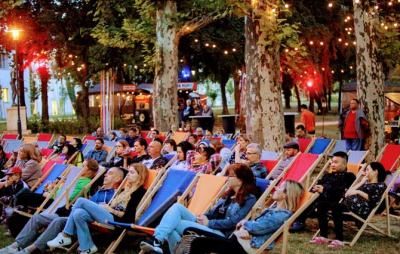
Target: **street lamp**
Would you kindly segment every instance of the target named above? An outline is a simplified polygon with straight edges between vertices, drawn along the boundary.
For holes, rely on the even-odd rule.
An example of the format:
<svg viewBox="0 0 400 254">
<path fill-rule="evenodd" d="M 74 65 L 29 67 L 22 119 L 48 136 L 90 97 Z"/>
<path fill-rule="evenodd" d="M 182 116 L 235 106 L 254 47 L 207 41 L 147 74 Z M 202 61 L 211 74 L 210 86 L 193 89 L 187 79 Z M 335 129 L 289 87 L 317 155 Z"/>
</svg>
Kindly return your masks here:
<svg viewBox="0 0 400 254">
<path fill-rule="evenodd" d="M 15 75 L 17 86 L 17 125 L 18 135 L 18 139 L 22 139 L 22 131 L 20 113 L 20 89 L 19 70 L 17 46 L 17 42 L 19 38 L 19 32 L 23 30 L 18 30 L 14 29 L 9 31 L 13 34 L 12 35 L 15 47 Z"/>
</svg>

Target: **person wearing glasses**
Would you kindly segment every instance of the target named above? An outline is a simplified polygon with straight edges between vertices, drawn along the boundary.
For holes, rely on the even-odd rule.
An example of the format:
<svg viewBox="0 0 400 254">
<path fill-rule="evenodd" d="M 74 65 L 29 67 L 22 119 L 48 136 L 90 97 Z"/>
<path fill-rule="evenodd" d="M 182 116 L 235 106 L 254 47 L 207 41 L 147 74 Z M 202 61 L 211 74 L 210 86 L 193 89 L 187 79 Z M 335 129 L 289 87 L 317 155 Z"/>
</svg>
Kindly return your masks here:
<svg viewBox="0 0 400 254">
<path fill-rule="evenodd" d="M 250 143 L 246 148 L 246 156 L 245 163 L 249 165 L 253 172 L 255 177 L 261 178 L 265 178 L 267 175 L 267 169 L 260 161 L 261 156 L 262 152 L 262 149 L 260 145 L 255 143 Z"/>
<path fill-rule="evenodd" d="M 124 165 L 128 165 L 132 163 L 132 162 L 131 158 L 128 157 L 129 153 L 127 155 L 125 152 L 126 148 L 129 147 L 129 143 L 125 140 L 120 140 L 116 143 L 115 148 L 115 156 L 112 158 L 107 162 L 101 162 L 100 165 L 106 167 L 106 168 L 117 167 L 124 167 Z M 126 163 L 123 162 L 127 161 L 126 162 Z"/>
<path fill-rule="evenodd" d="M 183 233 L 186 228 L 192 227 L 216 234 L 222 237 L 228 237 L 235 229 L 237 223 L 244 219 L 255 203 L 257 199 L 258 190 L 254 182 L 254 176 L 252 171 L 247 165 L 241 164 L 234 164 L 229 166 L 228 171 L 228 184 L 229 188 L 213 208 L 207 213 L 196 217 L 184 206 L 178 203 L 174 204 L 164 215 L 160 223 L 155 229 L 154 237 L 140 243 L 140 248 L 144 251 L 150 253 L 163 253 L 163 244 L 168 244 L 172 254 L 175 246 L 180 240 Z"/>
</svg>

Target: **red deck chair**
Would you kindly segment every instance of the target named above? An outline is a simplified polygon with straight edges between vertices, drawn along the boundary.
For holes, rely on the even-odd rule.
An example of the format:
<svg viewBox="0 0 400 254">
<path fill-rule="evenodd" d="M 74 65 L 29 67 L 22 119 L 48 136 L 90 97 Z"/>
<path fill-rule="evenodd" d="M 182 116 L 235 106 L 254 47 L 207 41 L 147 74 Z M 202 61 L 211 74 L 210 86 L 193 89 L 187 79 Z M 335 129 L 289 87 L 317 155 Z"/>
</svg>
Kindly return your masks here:
<svg viewBox="0 0 400 254">
<path fill-rule="evenodd" d="M 275 167 L 279 162 L 279 160 L 260 160 L 260 161 L 267 169 L 267 174 L 269 174 Z"/>
<path fill-rule="evenodd" d="M 130 151 L 129 157 L 132 158 L 138 155 L 138 153 L 133 151 Z"/>
<path fill-rule="evenodd" d="M 216 140 L 221 141 L 223 139 L 220 137 L 213 137 L 212 140 Z"/>
<path fill-rule="evenodd" d="M 388 144 L 382 149 L 382 150 L 380 154 L 377 156 L 376 161 L 380 162 L 384 167 L 387 170 L 393 172 L 397 169 L 399 165 L 400 155 L 400 145 Z"/>
<path fill-rule="evenodd" d="M 57 161 L 50 161 L 52 160 L 48 161 L 43 165 L 42 171 L 42 175 L 45 175 L 47 171 L 53 167 L 53 165 L 57 163 Z"/>
<path fill-rule="evenodd" d="M 154 140 L 151 138 L 145 138 L 146 141 L 148 145 Z"/>
<path fill-rule="evenodd" d="M 141 134 L 143 138 L 147 138 L 149 134 L 149 131 L 141 131 Z"/>
<path fill-rule="evenodd" d="M 42 141 L 45 142 L 50 142 L 52 139 L 54 135 L 52 134 L 38 134 L 37 139 L 38 142 Z"/>
<path fill-rule="evenodd" d="M 13 153 L 11 152 L 7 153 L 6 154 L 6 158 L 9 159 L 10 159 Z"/>
<path fill-rule="evenodd" d="M 299 138 L 297 139 L 300 147 L 300 152 L 305 153 L 307 153 L 310 147 L 310 145 L 312 141 L 312 139 L 305 139 Z"/>
<path fill-rule="evenodd" d="M 83 140 L 81 141 L 84 143 L 88 142 L 86 141 L 89 140 L 95 140 L 98 138 L 96 137 L 88 136 L 84 136 Z"/>
<path fill-rule="evenodd" d="M 54 150 L 54 149 L 43 148 L 39 149 L 41 150 L 42 157 L 43 155 L 46 159 L 47 158 L 51 155 Z"/>
<path fill-rule="evenodd" d="M 162 140 L 164 143 L 166 139 L 166 136 L 159 136 L 158 138 Z"/>
<path fill-rule="evenodd" d="M 16 140 L 18 139 L 18 134 L 3 134 L 2 139 L 1 137 L 2 141 L 1 139 L 3 145 L 5 144 L 3 143 L 5 139 Z"/>
</svg>

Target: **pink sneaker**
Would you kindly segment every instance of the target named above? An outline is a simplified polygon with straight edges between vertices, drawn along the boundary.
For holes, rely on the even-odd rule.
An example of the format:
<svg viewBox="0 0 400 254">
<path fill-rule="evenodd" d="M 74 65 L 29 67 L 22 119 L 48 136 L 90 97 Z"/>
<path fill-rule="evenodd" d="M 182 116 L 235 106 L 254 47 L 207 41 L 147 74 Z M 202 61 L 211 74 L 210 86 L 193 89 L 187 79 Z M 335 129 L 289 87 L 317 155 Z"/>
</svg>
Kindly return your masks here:
<svg viewBox="0 0 400 254">
<path fill-rule="evenodd" d="M 314 244 L 329 244 L 329 240 L 327 238 L 321 237 L 317 237 L 314 239 L 309 241 L 309 243 Z"/>
<path fill-rule="evenodd" d="M 330 248 L 342 247 L 344 246 L 344 242 L 337 240 L 335 240 L 331 242 L 328 246 Z"/>
</svg>

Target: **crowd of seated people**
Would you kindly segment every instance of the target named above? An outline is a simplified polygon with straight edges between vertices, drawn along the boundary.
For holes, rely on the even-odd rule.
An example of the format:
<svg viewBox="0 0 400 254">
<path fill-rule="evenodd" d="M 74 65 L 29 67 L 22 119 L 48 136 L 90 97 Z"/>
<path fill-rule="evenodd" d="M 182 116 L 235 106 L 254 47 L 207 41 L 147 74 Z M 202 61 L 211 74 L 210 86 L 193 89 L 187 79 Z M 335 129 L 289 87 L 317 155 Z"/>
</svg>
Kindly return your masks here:
<svg viewBox="0 0 400 254">
<path fill-rule="evenodd" d="M 82 170 L 88 173 L 81 176 L 74 192 L 79 193 L 91 180 L 96 174 L 99 164 L 107 169 L 100 179 L 104 184 L 90 200 L 82 197 L 78 199 L 67 214 L 35 215 L 24 223 L 15 225 L 17 216 L 11 216 L 7 222 L 16 241 L 0 251 L 0 253 L 30 253 L 36 250 L 45 251 L 47 247 L 56 248 L 71 244 L 71 236 L 78 236 L 80 253 L 94 253 L 99 251 L 90 235 L 88 224 L 95 221 L 106 224 L 110 221 L 134 223 L 136 210 L 146 191 L 143 187 L 148 169 L 159 170 L 168 164 L 172 169 L 220 175 L 227 178 L 228 189 L 216 205 L 203 215 L 193 214 L 182 204 L 174 204 L 168 209 L 155 229 L 154 237 L 140 243 L 140 249 L 152 253 L 166 253 L 165 246 L 172 253 L 183 235 L 191 231 L 204 236 L 195 239 L 191 244 L 190 253 L 246 253 L 251 248 L 256 249 L 269 239 L 298 208 L 300 198 L 304 192 L 302 185 L 292 180 L 287 180 L 279 185 L 271 197 L 275 201 L 274 205 L 266 209 L 253 219 L 244 220 L 261 194 L 255 183 L 255 178 L 265 178 L 269 171 L 261 161 L 262 148 L 258 143 L 253 143 L 245 133 L 237 134 L 236 143 L 232 149 L 226 148 L 220 139 L 213 139 L 213 133 L 197 128 L 195 134 L 188 135 L 186 140 L 176 144 L 172 134 L 164 143 L 159 137 L 160 131 L 152 130 L 150 143 L 140 136 L 140 129 L 133 127 L 125 134 L 120 129 L 121 137 L 111 139 L 115 141 L 114 155 L 106 162 L 107 152 L 103 148 L 105 134 L 97 130 L 93 135 L 97 137 L 94 148 L 86 154 Z M 343 211 L 352 211 L 364 219 L 378 202 L 386 186 L 382 180 L 387 174 L 380 163 L 370 163 L 361 182 L 348 190 L 355 177 L 346 171 L 347 154 L 338 152 L 332 158 L 332 173 L 327 173 L 311 190 L 320 193 L 320 197 L 300 217 L 291 228 L 291 232 L 304 231 L 306 218 L 317 216 L 322 235 L 312 240 L 314 244 L 326 244 L 330 247 L 343 247 Z M 38 206 L 47 196 L 54 186 L 45 185 L 45 192 L 41 194 L 32 193 L 29 188 L 41 177 L 40 157 L 32 144 L 23 144 L 18 150 L 18 154 L 14 164 L 20 168 L 10 167 L 4 184 L 0 182 L 0 189 L 8 190 L 11 185 L 19 186 L 18 191 L 22 190 L 16 204 L 20 210 L 28 206 Z M 48 160 L 64 161 L 70 159 L 72 155 L 82 147 L 82 141 L 76 137 L 68 144 L 64 135 L 60 135 L 53 154 Z M 299 146 L 294 137 L 287 132 L 284 156 L 271 178 L 276 180 L 299 152 Z M 330 242 L 327 238 L 328 225 L 326 219 L 328 211 L 332 211 L 336 235 L 336 241 Z M 125 173 L 128 184 L 123 191 L 112 198 L 105 190 L 115 190 L 124 178 L 120 172 Z M 37 165 L 33 179 L 24 178 L 24 171 L 33 169 Z M 164 154 L 176 155 L 169 164 Z M 39 230 L 45 227 L 49 228 L 37 238 Z M 203 137 L 204 142 L 197 142 L 197 136 Z M 345 183 L 340 190 L 333 186 Z M 271 250 L 274 246 L 273 242 L 266 250 Z M 224 133 L 220 131 L 215 135 L 218 137 Z M 112 179 L 116 180 L 112 184 L 108 184 Z M 344 201 L 339 202 L 340 197 L 344 197 Z M 180 130 L 174 129 L 171 134 Z M 107 135 L 107 141 L 112 136 Z M 72 195 L 70 201 L 76 197 Z"/>
</svg>

